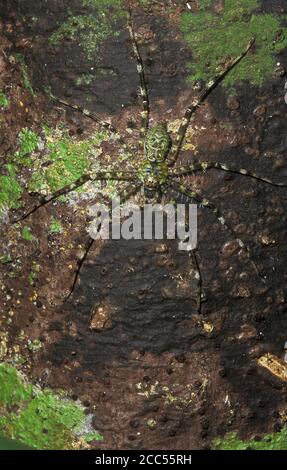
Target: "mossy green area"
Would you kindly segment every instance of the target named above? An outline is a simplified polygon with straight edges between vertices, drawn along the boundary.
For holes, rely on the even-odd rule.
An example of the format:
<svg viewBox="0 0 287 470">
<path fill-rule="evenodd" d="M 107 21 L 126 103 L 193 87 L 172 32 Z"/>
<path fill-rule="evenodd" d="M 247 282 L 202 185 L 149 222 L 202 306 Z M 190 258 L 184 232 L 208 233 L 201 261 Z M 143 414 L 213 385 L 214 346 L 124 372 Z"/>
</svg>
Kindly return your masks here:
<svg viewBox="0 0 287 470">
<path fill-rule="evenodd" d="M 6 210 L 19 208 L 21 204 L 20 199 L 23 191 L 21 186 L 18 181 L 15 166 L 12 164 L 4 165 L 5 174 L 0 176 L 0 219 Z"/>
<path fill-rule="evenodd" d="M 53 192 L 73 182 L 79 178 L 89 169 L 92 159 L 97 157 L 101 151 L 100 148 L 101 143 L 107 138 L 107 134 L 103 132 L 96 133 L 87 139 L 79 140 L 71 136 L 64 130 L 52 130 L 46 127 L 44 130 L 44 137 L 45 157 L 40 159 L 34 159 L 33 166 L 34 171 L 28 184 L 29 191 L 41 192 L 48 193 Z M 44 166 L 46 161 L 48 166 Z"/>
<path fill-rule="evenodd" d="M 235 433 L 226 434 L 228 435 L 223 438 L 216 439 L 213 443 L 213 448 L 216 450 L 274 450 L 287 450 L 287 428 L 285 427 L 279 432 L 271 434 L 266 435 L 260 440 L 256 440 L 244 441 L 238 438 Z"/>
<path fill-rule="evenodd" d="M 38 133 L 33 130 L 25 128 L 20 131 L 18 137 L 18 144 L 16 152 L 8 157 L 9 164 L 4 165 L 0 177 L 0 217 L 10 209 L 18 209 L 21 205 L 21 197 L 25 186 L 28 191 L 49 194 L 73 182 L 82 176 L 92 165 L 93 169 L 98 166 L 97 158 L 102 152 L 101 145 L 104 140 L 109 140 L 108 132 L 97 132 L 82 140 L 70 136 L 67 129 L 63 128 L 51 129 L 45 126 L 42 132 Z M 62 229 L 58 221 L 52 221 L 50 228 L 50 233 L 59 233 Z M 25 226 L 21 234 L 22 238 L 29 241 L 33 239 L 32 235 Z M 80 187 L 78 191 L 84 191 Z"/>
<path fill-rule="evenodd" d="M 36 150 L 39 142 L 39 136 L 33 131 L 29 129 L 25 128 L 20 131 L 18 138 L 19 142 L 19 149 L 16 155 L 20 158 L 24 157 Z"/>
<path fill-rule="evenodd" d="M 0 176 L 0 218 L 6 210 L 19 208 L 22 205 L 20 200 L 23 190 L 18 177 L 19 165 L 28 165 L 32 163 L 31 154 L 37 149 L 39 138 L 37 134 L 33 131 L 25 128 L 20 131 L 18 138 L 18 149 L 13 156 L 9 158 L 9 163 L 3 166 L 3 169 L 5 173 Z M 25 232 L 23 238 L 25 238 Z"/>
<path fill-rule="evenodd" d="M 193 59 L 189 66 L 191 72 L 190 80 L 194 81 L 202 79 L 208 81 L 216 76 L 226 61 L 239 56 L 245 49 L 249 41 L 253 38 L 255 39 L 255 49 L 246 56 L 242 61 L 225 79 L 224 84 L 228 87 L 238 80 L 247 80 L 256 85 L 260 85 L 273 74 L 276 64 L 276 54 L 283 50 L 287 45 L 287 28 L 281 25 L 287 19 L 286 15 L 278 17 L 273 14 L 260 13 L 261 2 L 257 0 L 226 0 L 221 12 L 215 13 L 212 8 L 214 4 L 214 0 L 201 0 L 198 12 L 186 12 L 181 15 L 181 29 L 185 40 L 191 47 Z"/>
<path fill-rule="evenodd" d="M 23 165 L 27 165 L 32 163 L 30 155 L 35 151 L 38 145 L 39 136 L 33 131 L 25 128 L 20 131 L 18 138 L 18 149 L 13 156 L 9 158 L 9 163 L 3 166 L 4 174 L 0 176 L 0 218 L 6 210 L 19 208 L 22 205 L 20 200 L 23 190 L 23 189 L 19 182 L 19 179 L 17 175 L 19 168 L 19 164 Z"/>
<path fill-rule="evenodd" d="M 49 228 L 49 233 L 52 234 L 57 234 L 62 233 L 63 229 L 62 225 L 61 225 L 60 221 L 54 218 L 52 218 L 51 221 Z"/>
<path fill-rule="evenodd" d="M 26 241 L 32 241 L 34 238 L 31 232 L 29 227 L 25 226 L 22 229 L 21 233 L 21 237 Z"/>
<path fill-rule="evenodd" d="M 70 400 L 62 394 L 56 394 L 49 390 L 42 390 L 25 382 L 24 378 L 19 374 L 15 368 L 2 362 L 0 368 L 0 434 L 19 441 L 32 447 L 39 449 L 46 449 L 65 450 L 75 448 L 80 439 L 89 442 L 92 440 L 102 440 L 102 436 L 95 431 L 91 431 L 87 425 L 87 418 L 83 406 Z"/>
<path fill-rule="evenodd" d="M 0 90 L 0 107 L 1 109 L 5 109 L 5 108 L 9 107 L 10 102 L 6 95 L 3 91 Z"/>
<path fill-rule="evenodd" d="M 67 39 L 77 42 L 81 47 L 89 60 L 97 61 L 99 58 L 99 49 L 103 42 L 110 37 L 119 35 L 118 24 L 119 20 L 124 17 L 125 13 L 123 9 L 122 0 L 82 0 L 82 4 L 87 10 L 86 14 L 77 15 L 70 11 L 67 20 L 59 26 L 59 27 L 50 37 L 51 44 L 56 45 L 60 43 L 63 39 Z"/>
</svg>

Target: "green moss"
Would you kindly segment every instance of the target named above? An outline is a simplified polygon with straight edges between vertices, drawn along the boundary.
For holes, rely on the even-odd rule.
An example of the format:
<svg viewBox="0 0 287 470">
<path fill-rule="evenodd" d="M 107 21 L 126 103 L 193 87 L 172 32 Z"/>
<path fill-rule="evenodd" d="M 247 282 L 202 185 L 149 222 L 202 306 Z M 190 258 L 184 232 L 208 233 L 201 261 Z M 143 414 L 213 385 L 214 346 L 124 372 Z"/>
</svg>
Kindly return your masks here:
<svg viewBox="0 0 287 470">
<path fill-rule="evenodd" d="M 19 132 L 18 139 L 18 149 L 16 153 L 10 159 L 15 163 L 19 163 L 27 166 L 32 163 L 31 154 L 38 148 L 39 140 L 39 136 L 32 130 L 24 128 Z"/>
<path fill-rule="evenodd" d="M 26 155 L 29 153 L 31 153 L 36 150 L 38 145 L 39 139 L 38 135 L 33 131 L 26 128 L 25 128 L 20 131 L 19 136 L 19 153 L 22 155 Z"/>
<path fill-rule="evenodd" d="M 85 437 L 86 438 L 84 438 L 86 442 L 98 441 L 102 441 L 103 440 L 103 436 L 100 433 L 96 432 L 90 432 L 92 433 L 88 433 Z"/>
<path fill-rule="evenodd" d="M 89 59 L 94 61 L 98 59 L 99 52 L 99 48 L 104 41 L 110 37 L 118 35 L 116 24 L 118 20 L 122 17 L 124 13 L 122 9 L 122 0 L 82 0 L 83 7 L 89 7 L 90 13 L 82 15 L 74 15 L 71 11 L 68 18 L 51 36 L 50 39 L 51 44 L 56 45 L 64 39 L 75 41 L 80 45 Z"/>
<path fill-rule="evenodd" d="M 226 60 L 239 56 L 253 37 L 256 42 L 256 49 L 254 53 L 250 53 L 225 79 L 225 85 L 230 86 L 237 80 L 248 80 L 254 84 L 260 85 L 271 76 L 276 65 L 276 59 L 275 54 L 283 50 L 287 44 L 287 29 L 281 25 L 282 20 L 286 19 L 286 16 L 277 17 L 272 14 L 264 14 L 256 13 L 256 9 L 261 6 L 259 0 L 225 0 L 223 12 L 216 14 L 210 8 L 213 4 L 212 0 L 200 1 L 200 8 L 197 13 L 185 12 L 181 19 L 181 27 L 185 40 L 191 47 L 193 55 L 193 60 L 189 67 L 192 73 L 190 77 L 192 81 L 201 79 L 208 80 L 214 77 L 219 71 Z"/>
<path fill-rule="evenodd" d="M 0 91 L 0 108 L 3 109 L 8 107 L 10 103 L 9 99 L 8 99 L 3 91 Z"/>
<path fill-rule="evenodd" d="M 23 190 L 17 178 L 17 174 L 28 167 L 30 172 L 29 180 L 27 182 L 27 187 L 30 192 L 36 192 L 48 194 L 61 188 L 71 183 L 79 178 L 88 170 L 91 165 L 95 165 L 97 156 L 101 153 L 101 143 L 108 138 L 108 132 L 99 132 L 94 134 L 90 137 L 82 140 L 70 136 L 65 128 L 59 128 L 52 130 L 47 127 L 45 127 L 41 136 L 41 143 L 44 151 L 41 156 L 38 155 L 40 136 L 32 130 L 26 128 L 21 130 L 18 137 L 18 149 L 14 155 L 10 156 L 10 163 L 3 168 L 7 171 L 5 175 L 0 176 L 0 216 L 5 210 L 13 208 L 15 209 L 20 207 L 20 200 Z M 57 221 L 53 221 L 50 228 L 50 233 L 59 233 L 62 229 Z M 22 232 L 23 239 L 30 240 L 31 234 L 27 232 L 27 227 Z M 28 173 L 24 171 L 24 176 Z"/>
<path fill-rule="evenodd" d="M 15 166 L 11 164 L 8 164 L 4 166 L 7 174 L 0 176 L 0 218 L 6 209 L 15 209 L 20 207 L 20 198 L 22 193 L 22 189 L 17 179 L 16 171 Z"/>
<path fill-rule="evenodd" d="M 280 432 L 266 435 L 259 441 L 255 440 L 245 441 L 241 440 L 237 437 L 235 433 L 231 433 L 223 438 L 218 438 L 213 442 L 213 446 L 215 450 L 245 450 L 249 449 L 256 450 L 287 450 L 287 428 L 283 428 Z"/>
<path fill-rule="evenodd" d="M 30 399 L 32 395 L 32 387 L 24 383 L 15 369 L 5 364 L 0 364 L 0 408 L 7 405 L 9 406 L 18 404 L 22 402 Z"/>
<path fill-rule="evenodd" d="M 29 227 L 25 226 L 22 229 L 21 233 L 21 237 L 26 241 L 32 241 L 34 239 L 33 235 L 32 235 Z"/>
<path fill-rule="evenodd" d="M 49 229 L 49 233 L 52 234 L 57 234 L 62 233 L 63 229 L 61 223 L 57 219 L 53 218 L 52 218 Z"/>
<path fill-rule="evenodd" d="M 46 146 L 45 144 L 46 153 L 45 157 L 49 163 L 48 167 L 43 168 L 43 159 L 41 165 L 38 169 L 35 161 L 35 170 L 28 185 L 30 191 L 43 192 L 49 193 L 57 190 L 73 182 L 83 175 L 88 169 L 90 165 L 90 155 L 97 153 L 101 143 L 105 138 L 107 134 L 103 132 L 97 133 L 89 139 L 79 141 L 71 137 L 63 131 L 57 133 L 47 128 L 45 129 L 46 139 Z"/>
<path fill-rule="evenodd" d="M 87 420 L 83 407 L 61 395 L 57 395 L 49 390 L 40 390 L 24 382 L 23 378 L 19 374 L 13 367 L 2 363 L 0 366 L 0 407 L 1 411 L 0 424 L 0 433 L 9 438 L 16 439 L 30 446 L 40 449 L 69 449 L 74 447 L 73 443 L 81 436 L 85 439 L 91 437 L 100 439 L 102 437 L 98 433 L 85 431 Z M 13 412 L 10 411 L 11 405 L 17 405 L 16 411 L 14 406 Z"/>
</svg>

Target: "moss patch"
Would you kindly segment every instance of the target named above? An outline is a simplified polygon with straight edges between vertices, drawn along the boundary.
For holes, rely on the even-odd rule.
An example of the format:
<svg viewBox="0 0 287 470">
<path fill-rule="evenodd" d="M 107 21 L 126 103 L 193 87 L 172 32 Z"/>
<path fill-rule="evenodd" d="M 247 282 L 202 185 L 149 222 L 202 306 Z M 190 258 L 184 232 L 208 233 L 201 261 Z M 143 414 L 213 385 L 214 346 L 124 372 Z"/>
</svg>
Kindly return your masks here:
<svg viewBox="0 0 287 470">
<path fill-rule="evenodd" d="M 14 368 L 4 364 L 0 364 L 0 407 L 2 408 L 6 406 L 18 404 L 27 400 L 31 397 L 32 391 L 32 387 L 24 383 L 17 372 Z"/>
<path fill-rule="evenodd" d="M 29 227 L 25 226 L 22 229 L 21 233 L 21 237 L 26 241 L 32 241 L 34 239 L 33 235 L 32 235 Z"/>
<path fill-rule="evenodd" d="M 77 443 L 80 437 L 85 440 L 99 440 L 103 438 L 98 433 L 85 430 L 87 417 L 82 406 L 68 399 L 63 395 L 57 395 L 49 390 L 41 390 L 26 383 L 16 370 L 16 369 L 6 364 L 2 363 L 0 366 L 0 408 L 1 412 L 0 423 L 0 433 L 6 436 L 20 441 L 30 446 L 40 449 L 69 449 L 77 447 Z M 11 405 L 15 406 L 11 413 Z"/>
<path fill-rule="evenodd" d="M 35 151 L 38 145 L 39 138 L 37 134 L 33 131 L 26 128 L 25 128 L 20 131 L 19 136 L 19 150 L 18 155 L 21 156 L 26 156 L 26 155 Z"/>
<path fill-rule="evenodd" d="M 62 127 L 53 130 L 45 126 L 41 135 L 30 129 L 23 128 L 18 135 L 18 150 L 9 157 L 9 164 L 3 166 L 4 174 L 0 176 L 0 218 L 7 210 L 21 208 L 21 197 L 23 189 L 19 181 L 21 176 L 26 179 L 26 186 L 29 191 L 45 194 L 49 194 L 73 182 L 82 176 L 92 165 L 93 169 L 98 166 L 97 158 L 102 152 L 101 147 L 102 141 L 109 139 L 108 132 L 96 132 L 90 137 L 82 140 L 69 136 L 68 131 Z M 60 233 L 62 229 L 59 222 L 53 220 L 49 229 L 50 233 Z M 26 240 L 32 240 L 32 236 L 27 227 L 22 230 L 22 237 Z M 84 191 L 82 187 L 77 191 Z"/>
<path fill-rule="evenodd" d="M 27 166 L 32 163 L 31 154 L 37 150 L 39 142 L 39 137 L 37 133 L 32 130 L 24 128 L 18 133 L 18 148 L 14 155 L 10 156 L 10 160 L 17 166 L 20 165 L 18 164 Z"/>
<path fill-rule="evenodd" d="M 96 157 L 100 152 L 100 145 L 107 135 L 105 132 L 95 133 L 92 137 L 80 141 L 69 136 L 66 132 L 59 129 L 55 131 L 45 128 L 45 159 L 49 164 L 43 168 L 45 161 L 38 159 L 34 161 L 33 167 L 35 170 L 28 185 L 29 191 L 34 191 L 44 193 L 48 193 L 53 192 L 71 183 L 81 177 L 87 171 L 90 166 L 92 156 Z"/>
<path fill-rule="evenodd" d="M 54 218 L 52 218 L 51 221 L 49 228 L 49 233 L 52 234 L 57 234 L 62 233 L 63 229 L 62 225 L 61 225 L 60 221 Z"/>
<path fill-rule="evenodd" d="M 3 109 L 7 108 L 9 106 L 10 102 L 8 98 L 7 98 L 5 93 L 2 91 L 0 91 L 0 108 Z"/>
<path fill-rule="evenodd" d="M 287 450 L 287 428 L 285 428 L 277 433 L 266 435 L 259 441 L 255 440 L 245 441 L 241 440 L 237 437 L 235 433 L 230 433 L 224 438 L 216 439 L 213 444 L 213 448 L 216 450 L 246 450 L 250 449 L 255 450 Z"/>
<path fill-rule="evenodd" d="M 57 45 L 64 39 L 75 41 L 79 44 L 84 51 L 88 59 L 96 61 L 99 57 L 99 48 L 104 41 L 110 37 L 118 35 L 117 26 L 117 21 L 125 15 L 122 6 L 122 0 L 82 0 L 83 7 L 87 7 L 88 14 L 79 15 L 75 15 L 70 11 L 68 19 L 51 35 L 50 40 L 51 44 Z"/>
<path fill-rule="evenodd" d="M 259 0 L 228 0 L 224 1 L 224 7 L 220 13 L 214 13 L 211 7 L 215 3 L 211 0 L 200 1 L 200 7 L 198 13 L 184 12 L 181 19 L 181 27 L 185 40 L 191 47 L 193 55 L 193 61 L 189 65 L 191 72 L 191 81 L 202 79 L 209 80 L 217 74 L 226 60 L 239 56 L 253 37 L 256 42 L 256 48 L 254 53 L 250 53 L 226 78 L 224 82 L 226 86 L 230 86 L 237 80 L 248 80 L 256 85 L 260 85 L 271 76 L 276 65 L 275 54 L 283 50 L 287 44 L 287 28 L 282 27 L 281 21 L 287 18 L 283 16 L 279 18 L 272 14 L 261 14 L 255 12 L 260 6 Z"/>
<path fill-rule="evenodd" d="M 6 171 L 6 175 L 0 175 L 0 217 L 2 217 L 5 210 L 11 209 L 15 209 L 20 207 L 20 200 L 22 192 L 22 189 L 17 179 L 15 167 L 13 164 L 8 164 L 3 167 Z"/>
</svg>

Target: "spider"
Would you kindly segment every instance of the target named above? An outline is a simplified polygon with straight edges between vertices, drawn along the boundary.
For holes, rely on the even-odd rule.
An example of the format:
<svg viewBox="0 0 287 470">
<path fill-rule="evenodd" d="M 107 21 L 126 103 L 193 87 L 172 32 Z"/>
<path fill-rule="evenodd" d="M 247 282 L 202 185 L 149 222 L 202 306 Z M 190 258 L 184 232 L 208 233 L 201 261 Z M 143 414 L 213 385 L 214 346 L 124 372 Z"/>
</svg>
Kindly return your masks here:
<svg viewBox="0 0 287 470">
<path fill-rule="evenodd" d="M 44 197 L 32 208 L 14 222 L 18 222 L 27 218 L 43 206 L 73 191 L 88 182 L 107 181 L 128 182 L 128 186 L 121 195 L 121 203 L 143 191 L 145 201 L 161 200 L 162 196 L 170 189 L 182 196 L 187 200 L 211 211 L 222 225 L 237 242 L 240 248 L 244 251 L 257 274 L 264 283 L 265 279 L 252 257 L 250 248 L 239 238 L 216 205 L 196 190 L 187 187 L 182 182 L 183 177 L 200 173 L 204 173 L 211 169 L 241 175 L 277 187 L 287 187 L 287 184 L 274 182 L 267 178 L 261 177 L 244 169 L 227 166 L 219 162 L 193 162 L 185 166 L 178 166 L 178 160 L 192 116 L 231 71 L 243 60 L 254 44 L 254 39 L 250 41 L 239 57 L 230 61 L 213 80 L 208 83 L 206 87 L 184 112 L 174 143 L 169 135 L 166 122 L 160 122 L 150 127 L 150 115 L 149 94 L 146 81 L 143 62 L 133 26 L 132 15 L 128 11 L 127 18 L 127 27 L 136 63 L 140 84 L 140 95 L 142 104 L 140 138 L 137 151 L 141 157 L 140 163 L 134 170 L 126 171 L 109 168 L 98 171 L 88 171 L 75 181 L 53 193 Z M 97 116 L 89 111 L 50 94 L 51 98 L 61 105 L 80 112 L 85 116 L 96 122 L 102 127 L 115 135 L 120 144 L 125 145 L 124 140 L 110 123 L 101 121 Z M 202 279 L 196 249 L 189 252 L 194 262 L 199 288 L 197 303 L 198 312 L 201 313 L 203 296 L 202 291 Z M 79 261 L 72 286 L 66 301 L 73 292 L 83 265 L 95 240 L 90 237 L 85 248 L 84 254 Z"/>
</svg>

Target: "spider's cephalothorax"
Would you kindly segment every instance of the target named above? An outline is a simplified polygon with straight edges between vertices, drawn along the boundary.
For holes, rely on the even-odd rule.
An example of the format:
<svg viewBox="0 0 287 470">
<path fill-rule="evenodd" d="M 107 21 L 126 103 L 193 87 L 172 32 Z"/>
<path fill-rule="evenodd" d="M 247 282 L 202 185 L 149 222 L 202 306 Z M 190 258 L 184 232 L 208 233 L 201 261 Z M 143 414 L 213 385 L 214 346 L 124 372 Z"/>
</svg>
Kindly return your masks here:
<svg viewBox="0 0 287 470">
<path fill-rule="evenodd" d="M 161 123 L 156 125 L 147 131 L 144 142 L 144 158 L 140 166 L 138 173 L 138 177 L 143 184 L 147 197 L 153 197 L 156 189 L 160 189 L 161 186 L 166 183 L 168 176 L 168 172 L 167 157 L 172 144 L 171 139 L 167 131 L 167 123 Z"/>
<path fill-rule="evenodd" d="M 186 188 L 181 179 L 198 172 L 202 174 L 210 170 L 217 170 L 244 176 L 263 183 L 279 187 L 287 187 L 286 183 L 277 183 L 241 168 L 230 167 L 218 162 L 190 163 L 182 167 L 177 165 L 178 160 L 191 118 L 196 111 L 212 92 L 248 53 L 254 44 L 254 40 L 250 41 L 241 55 L 230 62 L 226 66 L 218 76 L 208 84 L 206 89 L 191 104 L 186 110 L 180 125 L 175 142 L 171 142 L 166 123 L 159 123 L 150 128 L 150 119 L 149 96 L 144 73 L 143 63 L 132 25 L 131 15 L 129 13 L 128 28 L 135 57 L 137 62 L 137 69 L 140 80 L 140 91 L 143 109 L 141 113 L 142 120 L 138 150 L 140 161 L 132 171 L 111 168 L 106 168 L 101 171 L 89 171 L 68 185 L 51 194 L 46 196 L 19 219 L 15 220 L 15 222 L 25 219 L 41 207 L 72 191 L 88 182 L 99 181 L 117 181 L 123 184 L 128 184 L 120 194 L 122 203 L 133 196 L 139 195 L 139 191 L 144 189 L 144 203 L 148 199 L 149 203 L 153 200 L 157 201 L 162 195 L 167 197 L 169 189 L 183 197 L 188 201 L 198 204 L 211 211 L 219 222 L 237 242 L 240 249 L 244 250 L 259 276 L 262 278 L 256 264 L 253 260 L 249 247 L 242 240 L 238 238 L 231 225 L 215 204 L 204 197 L 198 190 Z M 102 121 L 93 113 L 58 98 L 53 97 L 58 103 L 79 111 L 108 130 L 117 138 L 118 142 L 126 147 L 125 141 L 119 135 L 110 123 Z M 82 267 L 95 240 L 89 237 L 83 256 L 79 261 L 73 284 L 68 297 L 72 294 Z M 198 311 L 201 312 L 202 297 L 201 288 L 202 284 L 199 263 L 197 259 L 196 249 L 192 253 L 199 280 L 199 291 L 197 297 Z"/>
</svg>

